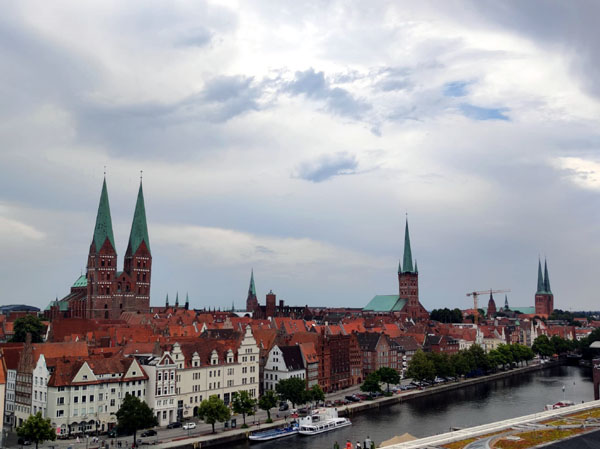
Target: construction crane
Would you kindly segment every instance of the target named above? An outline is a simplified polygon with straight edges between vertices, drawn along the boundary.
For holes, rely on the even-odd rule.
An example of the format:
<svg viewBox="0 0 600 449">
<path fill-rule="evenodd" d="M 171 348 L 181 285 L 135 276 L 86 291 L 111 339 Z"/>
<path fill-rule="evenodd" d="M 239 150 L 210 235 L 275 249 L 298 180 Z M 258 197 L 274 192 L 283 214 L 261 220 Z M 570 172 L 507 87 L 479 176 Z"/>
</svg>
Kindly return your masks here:
<svg viewBox="0 0 600 449">
<path fill-rule="evenodd" d="M 467 297 L 472 296 L 473 296 L 474 308 L 474 323 L 477 324 L 478 322 L 478 296 L 482 294 L 487 294 L 488 292 L 491 296 L 494 293 L 506 293 L 511 291 L 510 289 L 496 290 L 489 289 L 491 290 L 480 291 L 476 291 L 470 292 L 466 294 Z"/>
</svg>

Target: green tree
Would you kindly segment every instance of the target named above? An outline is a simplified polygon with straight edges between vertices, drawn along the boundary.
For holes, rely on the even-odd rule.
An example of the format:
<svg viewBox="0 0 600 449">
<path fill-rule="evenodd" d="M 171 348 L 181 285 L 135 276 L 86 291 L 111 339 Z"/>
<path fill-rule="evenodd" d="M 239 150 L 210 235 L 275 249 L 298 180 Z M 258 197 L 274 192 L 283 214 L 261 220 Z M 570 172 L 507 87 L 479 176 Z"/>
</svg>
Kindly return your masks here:
<svg viewBox="0 0 600 449">
<path fill-rule="evenodd" d="M 534 341 L 532 346 L 532 350 L 543 358 L 545 357 L 552 356 L 554 352 L 554 349 L 550 341 L 546 335 L 539 335 Z"/>
<path fill-rule="evenodd" d="M 477 344 L 474 344 L 466 351 L 468 356 L 471 360 L 471 366 L 475 368 L 472 369 L 480 369 L 487 372 L 491 367 L 489 360 L 485 352 L 481 346 Z"/>
<path fill-rule="evenodd" d="M 465 375 L 474 369 L 470 365 L 470 359 L 466 356 L 465 351 L 459 351 L 458 353 L 454 354 L 450 357 L 450 362 L 452 365 L 457 376 Z"/>
<path fill-rule="evenodd" d="M 493 371 L 496 371 L 499 365 L 505 366 L 504 365 L 506 364 L 506 360 L 504 356 L 497 350 L 493 350 L 489 351 L 488 356 L 491 366 Z"/>
<path fill-rule="evenodd" d="M 435 371 L 436 376 L 443 377 L 455 376 L 455 370 L 452 364 L 448 355 L 444 353 L 439 353 L 429 352 L 425 355 L 427 355 L 428 359 L 432 361 L 434 365 Z"/>
<path fill-rule="evenodd" d="M 124 430 L 124 431 L 133 433 L 133 440 L 135 443 L 137 430 L 144 429 L 158 425 L 157 419 L 152 410 L 145 402 L 140 400 L 139 398 L 127 393 L 119 409 L 116 413 L 119 428 Z"/>
<path fill-rule="evenodd" d="M 376 393 L 381 392 L 380 379 L 376 371 L 368 374 L 361 385 L 360 388 L 361 391 L 369 393 Z"/>
<path fill-rule="evenodd" d="M 573 343 L 569 340 L 564 339 L 556 335 L 555 335 L 549 340 L 554 350 L 554 353 L 559 354 L 563 354 L 568 352 L 575 348 L 574 347 Z"/>
<path fill-rule="evenodd" d="M 410 377 L 418 381 L 427 380 L 433 380 L 436 375 L 435 368 L 434 364 L 421 349 L 418 349 L 413 356 L 409 364 L 407 372 L 407 377 Z"/>
<path fill-rule="evenodd" d="M 41 412 L 38 412 L 34 415 L 30 415 L 28 419 L 22 423 L 22 425 L 17 428 L 17 433 L 19 437 L 35 442 L 36 448 L 38 448 L 38 444 L 49 440 L 54 441 L 56 438 L 56 433 L 51 424 L 51 420 L 42 418 Z"/>
<path fill-rule="evenodd" d="M 34 343 L 38 343 L 43 341 L 43 337 L 45 333 L 45 327 L 40 318 L 35 315 L 25 315 L 25 316 L 18 318 L 14 321 L 14 334 L 11 340 L 13 342 L 25 342 L 27 333 L 31 333 L 31 341 Z"/>
<path fill-rule="evenodd" d="M 215 433 L 215 422 L 226 422 L 230 417 L 230 411 L 223 401 L 216 395 L 211 395 L 209 398 L 202 401 L 198 409 L 197 416 L 206 423 L 212 425 L 212 433 Z"/>
<path fill-rule="evenodd" d="M 233 411 L 237 414 L 242 414 L 243 418 L 243 426 L 246 427 L 246 415 L 253 415 L 256 404 L 256 400 L 250 396 L 247 390 L 243 390 L 238 392 L 234 392 L 232 396 L 232 405 Z"/>
<path fill-rule="evenodd" d="M 387 394 L 390 390 L 390 384 L 398 384 L 400 381 L 400 375 L 397 370 L 390 367 L 380 367 L 376 372 L 380 379 L 380 381 L 387 384 Z"/>
<path fill-rule="evenodd" d="M 325 394 L 321 388 L 318 384 L 315 384 L 309 391 L 311 400 L 315 402 L 315 403 L 322 402 L 325 400 Z"/>
<path fill-rule="evenodd" d="M 259 408 L 266 411 L 268 416 L 267 423 L 272 422 L 270 413 L 270 409 L 277 405 L 278 398 L 273 390 L 267 390 L 260 398 L 258 402 Z"/>
<path fill-rule="evenodd" d="M 287 379 L 283 379 L 278 382 L 276 386 L 276 390 L 282 400 L 291 402 L 293 407 L 295 408 L 296 404 L 303 404 L 310 400 L 309 394 L 306 389 L 306 385 L 304 380 L 299 378 L 294 377 Z"/>
<path fill-rule="evenodd" d="M 504 344 L 500 344 L 499 346 L 498 344 L 497 350 L 502 356 L 504 360 L 504 366 L 508 365 L 510 366 L 515 360 L 513 354 L 509 345 Z"/>
</svg>

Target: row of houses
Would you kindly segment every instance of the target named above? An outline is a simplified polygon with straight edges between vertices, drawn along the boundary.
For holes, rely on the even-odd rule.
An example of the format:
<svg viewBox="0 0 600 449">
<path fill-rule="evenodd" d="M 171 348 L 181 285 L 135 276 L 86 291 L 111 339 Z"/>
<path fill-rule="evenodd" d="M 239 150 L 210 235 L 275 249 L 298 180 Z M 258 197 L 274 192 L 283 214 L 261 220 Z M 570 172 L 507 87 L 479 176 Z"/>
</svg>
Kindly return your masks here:
<svg viewBox="0 0 600 449">
<path fill-rule="evenodd" d="M 124 313 L 120 320 L 59 319 L 48 324 L 45 343 L 2 343 L 1 347 L 4 423 L 11 427 L 18 426 L 31 414 L 39 412 L 51 419 L 59 434 L 108 430 L 116 424 L 116 412 L 126 394 L 132 394 L 147 402 L 154 409 L 160 426 L 195 415 L 202 400 L 214 394 L 229 404 L 235 391 L 245 390 L 256 398 L 265 391 L 275 389 L 279 381 L 293 377 L 304 379 L 308 388 L 318 384 L 327 393 L 359 384 L 370 373 L 382 367 L 391 367 L 403 373 L 417 349 L 452 354 L 476 344 L 489 351 L 504 343 L 532 344 L 538 335 L 557 335 L 569 339 L 579 339 L 591 332 L 591 326 L 582 328 L 532 319 L 497 318 L 478 324 L 399 321 L 389 316 L 372 317 L 344 316 L 337 323 L 320 322 L 281 317 L 254 319 L 225 312 L 202 312 L 185 309 L 163 308 L 147 314 Z"/>
</svg>

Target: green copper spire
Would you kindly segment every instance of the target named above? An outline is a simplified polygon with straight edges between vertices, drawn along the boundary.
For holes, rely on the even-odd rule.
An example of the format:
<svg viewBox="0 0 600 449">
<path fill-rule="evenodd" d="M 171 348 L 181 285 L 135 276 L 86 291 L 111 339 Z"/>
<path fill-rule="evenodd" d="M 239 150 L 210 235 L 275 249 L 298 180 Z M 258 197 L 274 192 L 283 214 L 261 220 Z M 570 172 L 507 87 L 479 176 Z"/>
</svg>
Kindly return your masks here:
<svg viewBox="0 0 600 449">
<path fill-rule="evenodd" d="M 129 246 L 131 250 L 131 254 L 135 254 L 135 253 L 143 241 L 145 242 L 149 252 L 150 252 L 150 248 L 147 225 L 142 185 L 141 179 L 138 194 L 132 225 L 129 240 Z"/>
<path fill-rule="evenodd" d="M 399 260 L 398 269 L 398 274 L 401 274 L 402 273 L 401 264 L 401 260 Z"/>
<path fill-rule="evenodd" d="M 547 266 L 547 262 L 545 259 L 544 274 L 544 291 L 549 294 L 552 294 L 550 284 L 548 271 Z"/>
<path fill-rule="evenodd" d="M 254 279 L 253 274 L 253 270 L 252 268 L 251 275 L 251 276 L 249 288 L 249 296 L 256 296 L 256 292 Z"/>
<path fill-rule="evenodd" d="M 408 226 L 408 222 L 406 219 L 405 232 L 404 252 L 403 259 L 403 272 L 405 273 L 409 272 L 410 273 L 414 272 L 413 268 L 412 255 L 410 243 L 409 230 Z"/>
<path fill-rule="evenodd" d="M 189 304 L 189 296 L 187 291 L 186 294 L 186 300 L 185 302 L 188 306 Z"/>
<path fill-rule="evenodd" d="M 545 289 L 543 276 L 541 266 L 541 262 L 538 258 L 538 273 L 537 290 L 536 294 L 541 294 L 545 292 Z"/>
<path fill-rule="evenodd" d="M 505 310 L 509 310 L 509 305 L 506 293 L 505 295 L 505 307 L 504 305 Z"/>
<path fill-rule="evenodd" d="M 417 273 L 418 273 L 418 268 L 417 261 L 415 258 L 414 272 Z"/>
<path fill-rule="evenodd" d="M 107 239 L 109 240 L 113 248 L 115 248 L 109 202 L 106 183 L 106 179 L 104 178 L 102 190 L 98 209 L 93 239 L 95 246 L 96 252 L 99 252 Z"/>
<path fill-rule="evenodd" d="M 168 307 L 169 307 L 169 301 L 168 292 L 166 295 L 166 299 L 165 306 Z"/>
<path fill-rule="evenodd" d="M 175 307 L 177 308 L 179 305 L 178 292 L 177 290 L 175 302 Z"/>
</svg>

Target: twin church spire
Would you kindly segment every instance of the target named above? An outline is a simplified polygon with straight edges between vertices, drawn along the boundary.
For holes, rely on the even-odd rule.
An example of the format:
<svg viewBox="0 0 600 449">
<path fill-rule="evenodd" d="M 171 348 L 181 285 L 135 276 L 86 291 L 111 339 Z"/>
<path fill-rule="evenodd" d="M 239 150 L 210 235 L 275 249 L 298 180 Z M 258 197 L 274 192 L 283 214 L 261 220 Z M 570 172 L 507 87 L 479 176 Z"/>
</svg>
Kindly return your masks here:
<svg viewBox="0 0 600 449">
<path fill-rule="evenodd" d="M 538 273 L 537 290 L 536 294 L 552 294 L 549 278 L 548 270 L 547 266 L 547 262 L 545 259 L 544 268 L 544 273 L 542 274 L 541 262 L 542 261 L 538 260 Z"/>
<path fill-rule="evenodd" d="M 116 251 L 107 188 L 106 182 L 106 178 L 104 178 L 96 220 L 93 238 L 93 243 L 96 253 L 100 252 L 107 239 Z M 144 241 L 149 253 L 150 248 L 146 217 L 142 183 L 141 178 L 129 239 L 127 250 L 127 254 L 134 254 Z"/>
</svg>

